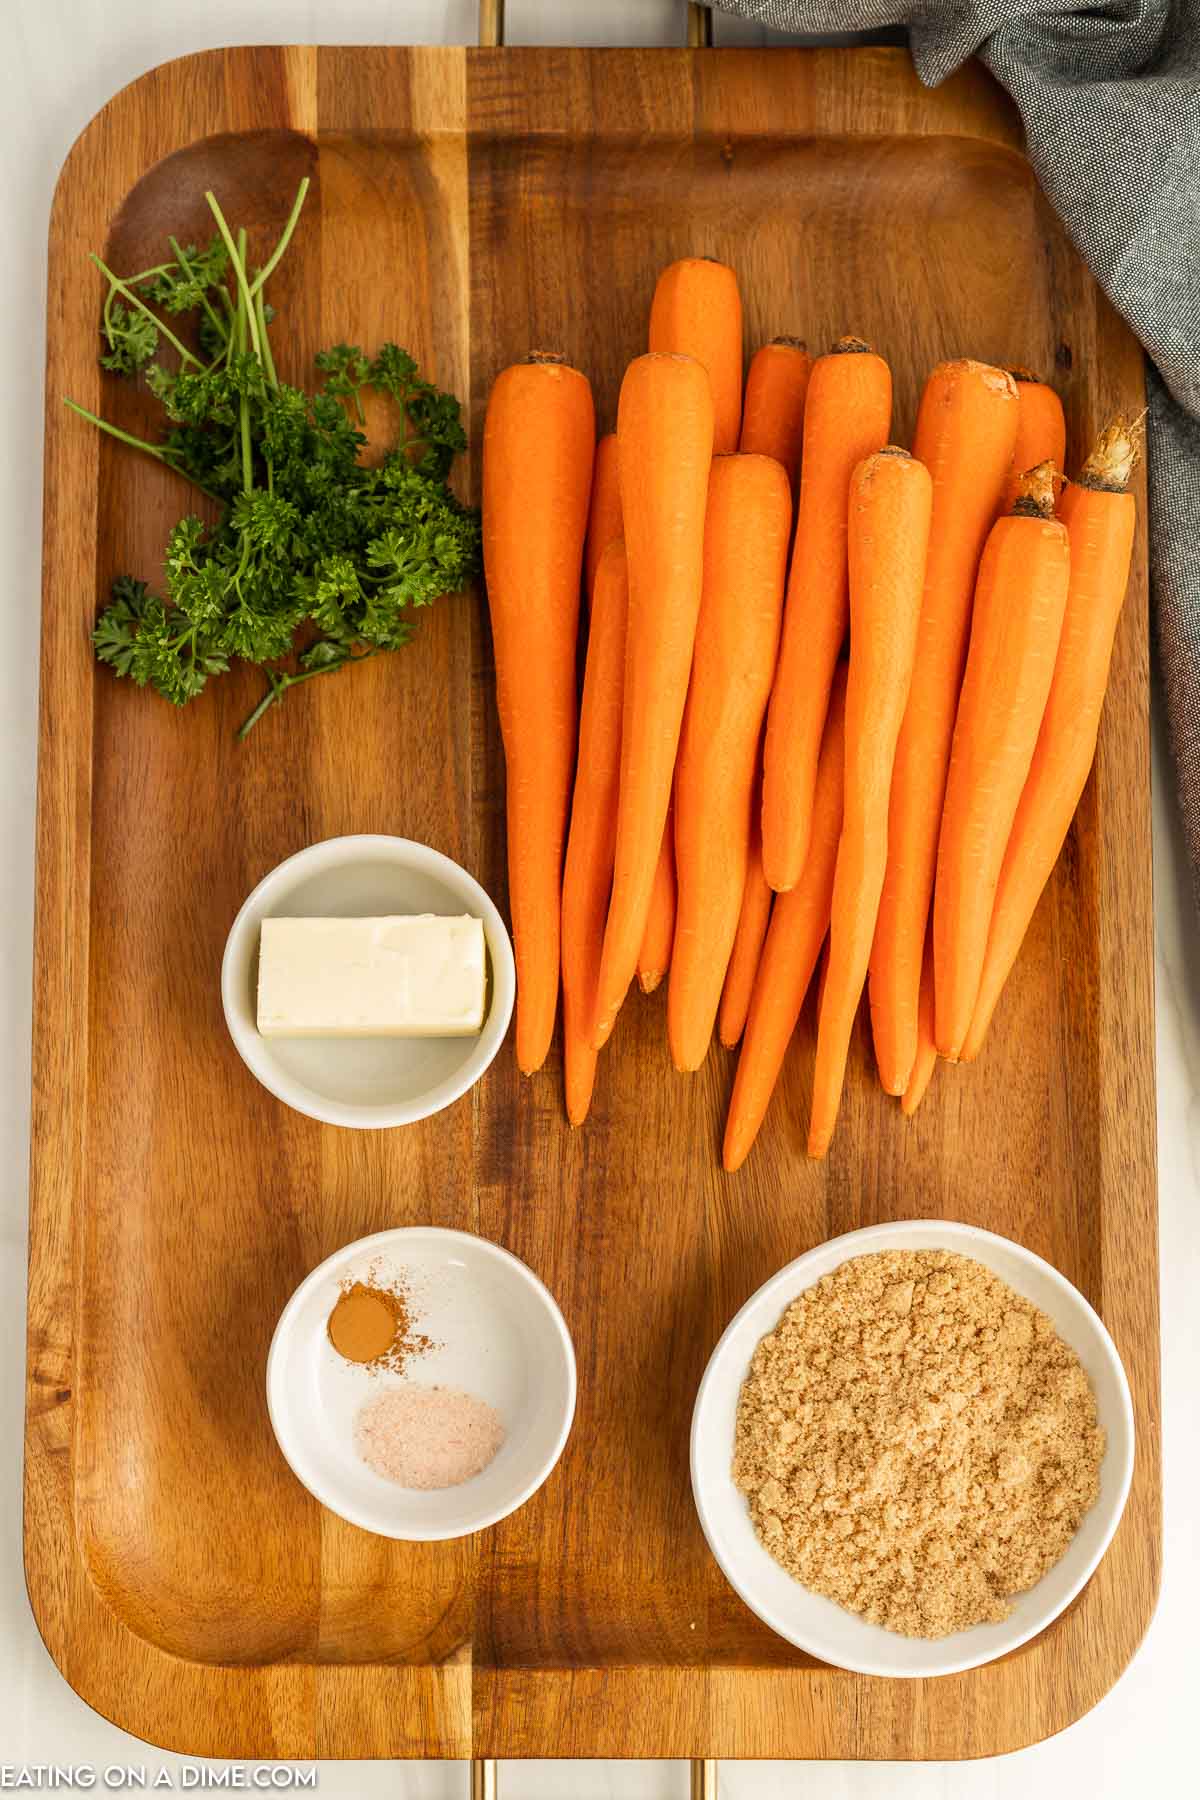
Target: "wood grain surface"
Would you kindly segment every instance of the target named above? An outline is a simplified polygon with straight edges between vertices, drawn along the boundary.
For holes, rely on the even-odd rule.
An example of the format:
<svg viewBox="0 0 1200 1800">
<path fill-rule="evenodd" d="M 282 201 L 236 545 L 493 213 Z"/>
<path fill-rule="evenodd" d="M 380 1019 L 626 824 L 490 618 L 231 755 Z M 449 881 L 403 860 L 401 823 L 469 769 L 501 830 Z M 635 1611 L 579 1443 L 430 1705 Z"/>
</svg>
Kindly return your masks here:
<svg viewBox="0 0 1200 1800">
<path fill-rule="evenodd" d="M 750 343 L 790 331 L 819 346 L 846 329 L 871 337 L 892 362 L 902 438 L 928 365 L 960 353 L 1051 370 L 1068 408 L 1072 463 L 1113 409 L 1141 405 L 1141 355 L 1068 246 L 1032 179 L 1009 104 L 975 66 L 929 94 L 899 52 L 289 49 L 219 51 L 165 66 L 119 94 L 84 133 L 64 168 L 51 223 L 26 1491 L 27 1582 L 44 1640 L 69 1681 L 98 1711 L 163 1747 L 231 1757 L 516 1756 L 967 1757 L 1014 1749 L 1062 1728 L 1095 1704 L 1128 1662 L 1151 1616 L 1159 1574 L 1159 1449 L 1145 550 L 1140 542 L 1093 779 L 979 1067 L 941 1071 L 913 1126 L 881 1095 L 860 1033 L 833 1155 L 819 1167 L 803 1157 L 813 1026 L 804 1020 L 761 1142 L 737 1177 L 720 1173 L 717 1146 L 733 1061 L 717 1051 L 693 1078 L 670 1071 L 661 995 L 627 1004 L 584 1131 L 566 1127 L 558 1052 L 534 1080 L 519 1078 L 509 1045 L 473 1096 L 423 1125 L 380 1135 L 338 1131 L 293 1115 L 258 1087 L 235 1055 L 220 1014 L 218 962 L 237 905 L 270 866 L 314 839 L 348 831 L 400 832 L 457 856 L 504 902 L 503 783 L 485 620 L 475 597 L 442 603 L 405 652 L 295 694 L 239 748 L 232 733 L 258 693 L 253 671 L 235 673 L 182 713 L 95 670 L 87 633 L 113 574 L 159 578 L 166 528 L 190 501 L 175 478 L 66 415 L 65 392 L 136 430 L 147 401 L 98 370 L 92 247 L 121 269 L 153 261 L 166 232 L 206 234 L 205 187 L 264 243 L 307 173 L 313 194 L 273 291 L 285 374 L 298 380 L 321 343 L 397 339 L 469 403 L 476 438 L 491 377 L 531 347 L 560 349 L 591 374 L 607 430 L 624 362 L 641 349 L 656 270 L 682 253 L 719 255 L 740 270 Z M 963 1218 L 1017 1238 L 1054 1262 L 1099 1307 L 1127 1364 L 1140 1446 L 1131 1503 L 1112 1550 L 1076 1605 L 1041 1637 L 999 1664 L 932 1683 L 887 1683 L 817 1665 L 762 1627 L 728 1588 L 704 1546 L 689 1494 L 686 1439 L 696 1383 L 724 1322 L 770 1272 L 825 1237 L 881 1218 Z M 523 1256 L 560 1299 L 579 1354 L 580 1412 L 562 1464 L 533 1502 L 492 1530 L 462 1543 L 411 1545 L 376 1539 L 324 1513 L 291 1476 L 273 1443 L 263 1395 L 266 1348 L 284 1299 L 318 1259 L 362 1233 L 424 1220 L 478 1230 Z"/>
</svg>

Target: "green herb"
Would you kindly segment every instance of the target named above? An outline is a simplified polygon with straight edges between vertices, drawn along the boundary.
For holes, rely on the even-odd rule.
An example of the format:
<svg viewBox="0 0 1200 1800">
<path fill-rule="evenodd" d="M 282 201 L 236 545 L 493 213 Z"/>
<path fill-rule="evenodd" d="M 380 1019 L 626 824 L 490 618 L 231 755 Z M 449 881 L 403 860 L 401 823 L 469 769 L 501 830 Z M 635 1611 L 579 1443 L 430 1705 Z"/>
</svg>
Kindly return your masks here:
<svg viewBox="0 0 1200 1800">
<path fill-rule="evenodd" d="M 264 286 L 286 251 L 305 200 L 305 180 L 276 247 L 259 270 L 248 267 L 245 231 L 232 232 L 212 192 L 206 196 L 218 230 L 206 248 L 169 240 L 169 260 L 124 279 L 93 258 L 109 285 L 101 322 L 103 367 L 123 376 L 141 375 L 165 413 L 165 429 L 157 443 L 136 438 L 68 400 L 85 419 L 177 470 L 220 507 L 216 522 L 182 517 L 167 539 L 163 596 L 128 576 L 118 579 L 93 634 L 97 656 L 118 674 L 184 705 L 237 659 L 263 666 L 267 691 L 238 734 L 242 737 L 291 687 L 402 646 L 415 631 L 414 611 L 466 586 L 479 571 L 478 514 L 460 504 L 446 483 L 451 464 L 466 442 L 458 401 L 423 378 L 410 354 L 389 342 L 370 358 L 357 346 L 339 344 L 316 355 L 320 382 L 312 393 L 278 381 L 270 338 L 273 317 Z M 376 465 L 363 465 L 363 393 L 372 390 L 390 397 L 399 418 L 396 440 Z"/>
</svg>

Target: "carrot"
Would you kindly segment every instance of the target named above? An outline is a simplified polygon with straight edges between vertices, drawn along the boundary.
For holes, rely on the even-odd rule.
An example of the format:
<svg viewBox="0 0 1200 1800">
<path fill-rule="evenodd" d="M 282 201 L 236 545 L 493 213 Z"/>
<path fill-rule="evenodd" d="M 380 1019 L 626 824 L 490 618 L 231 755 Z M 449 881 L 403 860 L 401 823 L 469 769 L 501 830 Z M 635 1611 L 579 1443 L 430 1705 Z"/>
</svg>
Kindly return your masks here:
<svg viewBox="0 0 1200 1800">
<path fill-rule="evenodd" d="M 886 443 L 890 419 L 891 377 L 887 364 L 858 339 L 846 338 L 813 365 L 805 406 L 801 481 L 778 667 L 769 705 L 764 751 L 763 856 L 766 879 L 777 892 L 794 887 L 803 870 L 811 827 L 816 771 L 834 669 L 845 636 L 847 620 L 846 518 L 849 483 L 856 464 Z"/>
<path fill-rule="evenodd" d="M 591 387 L 586 377 L 556 356 L 538 354 L 498 375 L 489 397 L 483 443 L 483 551 L 496 664 L 498 710 L 505 753 L 509 890 L 517 970 L 516 1055 L 522 1073 L 533 1073 L 545 1059 L 553 1032 L 558 997 L 562 863 L 576 748 L 576 670 L 581 568 L 594 458 L 595 426 Z"/>
<path fill-rule="evenodd" d="M 876 1057 L 884 1090 L 899 1096 L 906 1090 L 916 1056 L 919 985 L 927 922 L 934 886 L 939 826 L 968 636 L 976 570 L 1012 457 L 1018 410 L 1015 384 L 1005 372 L 971 360 L 940 364 L 928 378 L 920 404 L 912 454 L 929 469 L 933 484 L 933 504 L 925 585 L 910 695 L 896 750 L 889 813 L 887 869 L 870 963 L 869 994 Z"/>
<path fill-rule="evenodd" d="M 714 452 L 723 453 L 737 450 L 742 411 L 743 347 L 742 303 L 734 270 L 709 258 L 686 258 L 667 267 L 658 279 L 651 305 L 648 346 L 651 352 L 680 353 L 697 359 L 707 371 L 711 385 L 714 414 Z"/>
<path fill-rule="evenodd" d="M 622 540 L 611 540 L 600 559 L 593 588 L 579 731 L 579 752 L 563 880 L 562 913 L 562 967 L 566 1109 L 571 1126 L 581 1125 L 589 1110 L 597 1062 L 592 1036 L 601 949 L 611 884 L 620 759 L 620 742 L 628 597 L 626 556 Z"/>
<path fill-rule="evenodd" d="M 668 806 L 667 818 L 655 872 L 650 905 L 638 960 L 638 977 L 643 992 L 649 994 L 658 988 L 670 968 L 675 929 L 677 899 L 674 842 L 674 804 Z"/>
<path fill-rule="evenodd" d="M 1130 428 L 1120 419 L 1103 434 L 1077 481 L 1067 487 L 1058 508 L 1070 540 L 1070 577 L 1062 635 L 1045 714 L 1000 871 L 983 972 L 970 1029 L 961 1051 L 963 1060 L 972 1060 L 978 1053 L 997 1002 L 1044 887 L 1055 864 L 1093 762 L 1115 633 L 1127 586 L 1136 519 L 1135 501 L 1126 489 L 1137 457 Z"/>
<path fill-rule="evenodd" d="M 752 802 L 751 829 L 746 877 L 736 933 L 727 971 L 718 1018 L 718 1034 L 723 1047 L 732 1048 L 741 1040 L 748 1015 L 752 993 L 771 913 L 773 894 L 762 872 L 761 837 L 761 782 L 759 778 Z"/>
<path fill-rule="evenodd" d="M 723 1159 L 725 1170 L 737 1170 L 749 1152 L 767 1110 L 829 926 L 835 865 L 842 818 L 845 724 L 846 668 L 843 663 L 835 673 L 818 769 L 811 848 L 801 880 L 794 889 L 775 900 L 756 978 L 725 1129 Z"/>
<path fill-rule="evenodd" d="M 758 349 L 751 361 L 747 375 L 739 448 L 744 452 L 770 455 L 785 466 L 794 497 L 799 485 L 805 402 L 813 362 L 804 343 L 797 338 L 779 337 Z"/>
<path fill-rule="evenodd" d="M 821 950 L 818 956 L 816 998 L 816 1009 L 818 1020 L 823 1007 L 829 971 L 829 940 L 827 935 Z"/>
<path fill-rule="evenodd" d="M 599 1048 L 607 1040 L 637 966 L 664 829 L 685 702 L 702 587 L 704 520 L 712 446 L 713 410 L 708 379 L 699 361 L 682 355 L 651 353 L 632 362 L 622 384 L 618 413 L 619 473 L 629 573 L 629 613 L 613 892 L 605 935 L 597 1004 L 596 1041 Z"/>
<path fill-rule="evenodd" d="M 1010 512 L 1018 494 L 1020 475 L 1048 460 L 1060 476 L 1065 467 L 1066 427 L 1062 403 L 1057 393 L 1028 369 L 1016 367 L 1008 371 L 1017 385 L 1018 407 L 1017 436 L 999 510 L 1001 514 Z"/>
<path fill-rule="evenodd" d="M 584 595 L 590 603 L 597 568 L 608 543 L 622 535 L 622 527 L 616 453 L 616 435 L 612 433 L 601 437 L 596 444 L 591 497 L 584 556 Z"/>
<path fill-rule="evenodd" d="M 913 1117 L 926 1093 L 934 1072 L 938 1058 L 934 1038 L 934 980 L 932 946 L 928 940 L 922 967 L 918 1013 L 918 1048 L 911 1075 L 901 1101 L 901 1110 L 906 1117 Z"/>
<path fill-rule="evenodd" d="M 886 867 L 889 800 L 895 749 L 908 696 L 915 653 L 928 545 L 933 486 L 927 469 L 906 452 L 891 445 L 859 464 L 850 483 L 848 526 L 850 649 L 846 712 L 846 755 L 844 819 L 835 872 L 825 998 L 820 1010 L 808 1151 L 814 1158 L 826 1154 L 837 1119 L 850 1040 L 866 977 Z"/>
<path fill-rule="evenodd" d="M 988 537 L 977 581 L 968 657 L 956 721 L 939 842 L 933 918 L 936 1046 L 940 1054 L 957 1061 L 978 997 L 998 879 L 1045 712 L 1060 641 L 1071 567 L 1067 527 L 1054 519 L 1054 470 L 1046 463 L 1023 477 L 1014 512 L 997 521 Z"/>
<path fill-rule="evenodd" d="M 762 726 L 777 655 L 792 514 L 790 489 L 784 467 L 771 457 L 739 453 L 712 460 L 704 539 L 704 583 L 675 779 L 675 842 L 678 900 L 668 999 L 668 1039 L 675 1066 L 684 1073 L 700 1068 L 709 1048 L 740 913 L 748 862 L 752 796 Z"/>
</svg>

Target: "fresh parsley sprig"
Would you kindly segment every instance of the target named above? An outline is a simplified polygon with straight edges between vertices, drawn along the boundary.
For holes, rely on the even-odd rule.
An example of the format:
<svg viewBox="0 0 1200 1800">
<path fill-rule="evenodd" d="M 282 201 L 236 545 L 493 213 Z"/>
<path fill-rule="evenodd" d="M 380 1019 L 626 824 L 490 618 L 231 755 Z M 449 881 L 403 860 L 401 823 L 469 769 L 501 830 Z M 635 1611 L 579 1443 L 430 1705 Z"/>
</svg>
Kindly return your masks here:
<svg viewBox="0 0 1200 1800">
<path fill-rule="evenodd" d="M 136 437 L 69 400 L 67 404 L 99 428 L 179 472 L 219 507 L 215 523 L 184 516 L 167 539 L 162 596 L 128 576 L 119 578 L 93 632 L 96 655 L 116 672 L 182 706 L 239 659 L 262 666 L 267 690 L 239 732 L 242 737 L 294 686 L 400 647 L 414 634 L 414 611 L 464 587 L 479 573 L 479 516 L 459 502 L 446 482 L 454 458 L 466 445 L 459 402 L 424 378 L 409 353 L 388 342 L 371 358 L 356 345 L 338 344 L 316 355 L 319 384 L 310 392 L 279 381 L 270 337 L 274 316 L 264 289 L 291 242 L 308 190 L 304 180 L 283 231 L 261 269 L 250 269 L 245 230 L 232 231 L 213 193 L 205 195 L 217 229 L 206 247 L 168 239 L 169 259 L 125 278 L 92 257 L 108 285 L 101 319 L 102 365 L 119 376 L 142 377 L 164 410 L 164 431 L 156 443 Z M 396 439 L 377 464 L 363 463 L 364 392 L 384 394 L 395 404 Z"/>
</svg>

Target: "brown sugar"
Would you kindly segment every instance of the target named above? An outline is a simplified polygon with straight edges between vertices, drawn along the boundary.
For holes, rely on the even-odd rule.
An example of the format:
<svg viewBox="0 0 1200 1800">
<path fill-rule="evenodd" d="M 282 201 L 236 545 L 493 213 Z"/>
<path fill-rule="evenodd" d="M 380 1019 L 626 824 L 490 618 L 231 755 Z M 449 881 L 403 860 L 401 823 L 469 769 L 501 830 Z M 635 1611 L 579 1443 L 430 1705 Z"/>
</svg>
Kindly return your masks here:
<svg viewBox="0 0 1200 1800">
<path fill-rule="evenodd" d="M 432 1347 L 431 1340 L 414 1332 L 412 1315 L 407 1295 L 399 1285 L 377 1285 L 373 1279 L 345 1284 L 329 1316 L 327 1330 L 333 1347 L 349 1361 L 377 1370 L 402 1371 L 410 1357 Z"/>
<path fill-rule="evenodd" d="M 910 1637 L 935 1638 L 1009 1614 L 1011 1597 L 1031 1587 L 1063 1554 L 1096 1496 L 1105 1441 L 1087 1375 L 1048 1317 L 973 1259 L 940 1251 L 892 1251 L 850 1259 L 801 1295 L 757 1348 L 739 1400 L 733 1473 L 763 1545 L 800 1583 L 880 1625 Z"/>
</svg>

